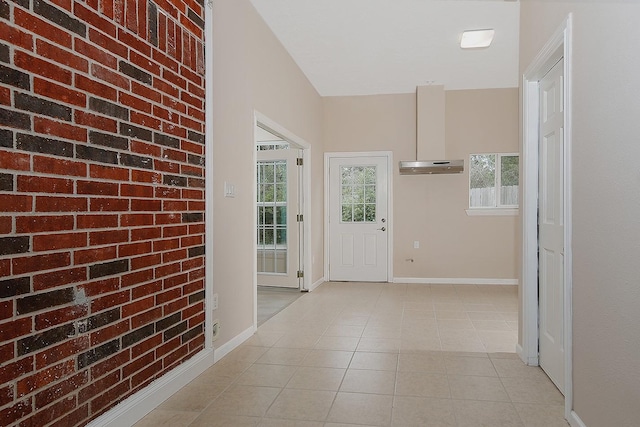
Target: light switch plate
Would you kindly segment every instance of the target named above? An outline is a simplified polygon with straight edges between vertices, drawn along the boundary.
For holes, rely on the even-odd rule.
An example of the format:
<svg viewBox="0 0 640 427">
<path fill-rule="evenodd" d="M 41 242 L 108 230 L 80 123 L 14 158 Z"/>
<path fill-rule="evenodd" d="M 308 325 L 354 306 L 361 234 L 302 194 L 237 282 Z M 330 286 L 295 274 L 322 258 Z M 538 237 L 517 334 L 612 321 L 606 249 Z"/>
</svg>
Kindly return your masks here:
<svg viewBox="0 0 640 427">
<path fill-rule="evenodd" d="M 235 185 L 225 181 L 224 184 L 224 194 L 226 198 L 235 198 L 236 194 Z"/>
</svg>

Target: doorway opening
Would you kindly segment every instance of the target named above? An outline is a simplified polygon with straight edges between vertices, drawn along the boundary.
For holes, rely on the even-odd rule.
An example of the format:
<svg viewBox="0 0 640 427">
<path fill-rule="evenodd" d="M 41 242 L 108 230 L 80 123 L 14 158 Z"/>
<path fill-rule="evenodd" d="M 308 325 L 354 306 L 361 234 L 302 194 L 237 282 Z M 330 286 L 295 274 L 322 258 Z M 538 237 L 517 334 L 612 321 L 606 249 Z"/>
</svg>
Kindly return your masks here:
<svg viewBox="0 0 640 427">
<path fill-rule="evenodd" d="M 294 144 L 271 132 L 258 122 L 256 132 L 256 166 L 257 254 L 257 262 L 258 286 L 268 286 L 300 289 L 303 276 L 301 265 L 301 244 L 303 240 L 301 195 L 302 173 L 301 150 Z"/>
<path fill-rule="evenodd" d="M 309 268 L 304 267 L 311 265 L 307 261 L 310 252 L 309 235 L 309 204 L 307 199 L 310 175 L 305 164 L 310 155 L 310 145 L 266 117 L 256 113 L 254 133 L 255 137 L 254 178 L 255 247 L 254 280 L 255 297 L 254 302 L 255 311 L 254 322 L 256 326 L 288 305 L 294 297 L 290 292 L 299 293 L 308 289 Z"/>
</svg>

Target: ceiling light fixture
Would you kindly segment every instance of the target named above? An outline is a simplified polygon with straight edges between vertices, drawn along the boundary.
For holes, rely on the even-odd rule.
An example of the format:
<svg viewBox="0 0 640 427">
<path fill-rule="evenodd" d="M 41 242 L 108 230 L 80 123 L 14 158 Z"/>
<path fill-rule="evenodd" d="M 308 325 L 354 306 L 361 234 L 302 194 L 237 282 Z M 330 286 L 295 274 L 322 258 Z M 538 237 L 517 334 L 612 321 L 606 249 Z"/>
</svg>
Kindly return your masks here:
<svg viewBox="0 0 640 427">
<path fill-rule="evenodd" d="M 495 33 L 495 29 L 486 29 L 482 30 L 473 30 L 463 31 L 460 43 L 460 47 L 464 49 L 483 48 L 489 47 L 493 39 Z"/>
</svg>

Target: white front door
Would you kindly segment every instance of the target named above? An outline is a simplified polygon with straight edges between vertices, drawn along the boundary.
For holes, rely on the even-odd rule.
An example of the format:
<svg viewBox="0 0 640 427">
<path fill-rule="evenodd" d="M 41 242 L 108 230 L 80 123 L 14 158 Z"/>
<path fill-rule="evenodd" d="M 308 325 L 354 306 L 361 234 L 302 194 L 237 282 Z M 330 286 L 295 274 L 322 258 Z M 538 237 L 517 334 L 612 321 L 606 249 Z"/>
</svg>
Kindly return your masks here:
<svg viewBox="0 0 640 427">
<path fill-rule="evenodd" d="M 388 205 L 388 163 L 390 159 L 386 156 L 373 156 L 369 157 L 329 157 L 329 281 L 359 281 L 382 282 L 388 281 L 388 254 L 389 236 Z"/>
<path fill-rule="evenodd" d="M 300 150 L 291 149 L 262 150 L 257 152 L 257 285 L 299 288 L 301 280 L 298 276 L 300 261 L 300 224 L 297 220 L 299 209 L 299 177 L 300 173 L 296 161 Z"/>
<path fill-rule="evenodd" d="M 539 204 L 538 232 L 539 236 L 539 347 L 540 365 L 562 393 L 564 393 L 565 380 L 564 281 L 565 274 L 564 249 L 564 135 L 563 60 L 560 60 L 540 82 Z"/>
</svg>

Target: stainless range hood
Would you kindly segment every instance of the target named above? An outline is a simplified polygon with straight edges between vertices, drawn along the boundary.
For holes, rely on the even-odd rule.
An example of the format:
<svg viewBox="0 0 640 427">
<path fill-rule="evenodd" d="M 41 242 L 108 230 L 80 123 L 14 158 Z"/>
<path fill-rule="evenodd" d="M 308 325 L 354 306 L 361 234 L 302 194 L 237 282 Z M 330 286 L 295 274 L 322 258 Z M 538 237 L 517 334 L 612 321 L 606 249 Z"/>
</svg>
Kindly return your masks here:
<svg viewBox="0 0 640 427">
<path fill-rule="evenodd" d="M 441 159 L 446 158 L 445 153 L 445 95 L 444 86 L 429 85 L 431 86 L 421 86 L 416 88 L 416 160 L 406 161 L 401 161 L 399 165 L 399 171 L 401 175 L 433 174 L 450 174 L 464 172 L 464 160 L 418 160 L 422 159 Z"/>
<path fill-rule="evenodd" d="M 450 160 L 452 161 L 443 160 L 441 161 L 401 161 L 399 167 L 400 174 L 405 175 L 430 174 L 440 174 L 461 173 L 464 169 L 464 160 Z"/>
</svg>

